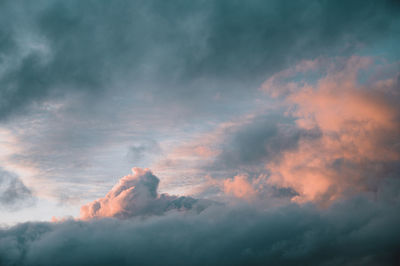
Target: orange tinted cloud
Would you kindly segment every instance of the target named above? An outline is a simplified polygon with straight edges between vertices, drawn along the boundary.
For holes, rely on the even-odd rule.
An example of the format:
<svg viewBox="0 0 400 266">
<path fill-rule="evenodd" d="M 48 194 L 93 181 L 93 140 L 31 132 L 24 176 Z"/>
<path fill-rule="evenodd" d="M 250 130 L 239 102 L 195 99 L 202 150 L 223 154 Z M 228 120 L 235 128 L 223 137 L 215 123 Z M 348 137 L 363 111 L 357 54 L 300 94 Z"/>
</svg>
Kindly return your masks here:
<svg viewBox="0 0 400 266">
<path fill-rule="evenodd" d="M 326 75 L 313 84 L 301 81 L 299 86 L 292 86 L 284 97 L 285 103 L 289 105 L 289 114 L 294 117 L 299 128 L 308 130 L 317 128 L 322 133 L 320 138 L 314 139 L 301 139 L 296 150 L 285 151 L 281 160 L 266 163 L 266 168 L 271 173 L 268 183 L 294 189 L 300 194 L 294 200 L 301 202 L 313 200 L 331 201 L 350 190 L 362 190 L 367 189 L 371 178 L 379 179 L 384 177 L 383 165 L 398 162 L 400 158 L 399 146 L 400 138 L 399 107 L 393 98 L 398 97 L 395 85 L 397 76 L 390 81 L 361 84 L 359 80 L 359 73 L 372 65 L 372 59 L 359 57 L 351 57 L 341 68 L 328 66 Z M 273 88 L 272 93 L 275 97 L 277 89 Z M 264 87 L 267 92 L 271 87 Z M 392 85 L 390 90 L 386 87 Z"/>
<path fill-rule="evenodd" d="M 249 176 L 241 174 L 243 175 L 238 175 L 236 176 L 232 179 L 227 179 L 223 181 L 224 192 L 227 194 L 234 195 L 235 197 L 242 198 L 252 198 L 256 193 L 256 192 L 253 188 L 252 184 L 248 181 L 248 177 Z"/>
</svg>

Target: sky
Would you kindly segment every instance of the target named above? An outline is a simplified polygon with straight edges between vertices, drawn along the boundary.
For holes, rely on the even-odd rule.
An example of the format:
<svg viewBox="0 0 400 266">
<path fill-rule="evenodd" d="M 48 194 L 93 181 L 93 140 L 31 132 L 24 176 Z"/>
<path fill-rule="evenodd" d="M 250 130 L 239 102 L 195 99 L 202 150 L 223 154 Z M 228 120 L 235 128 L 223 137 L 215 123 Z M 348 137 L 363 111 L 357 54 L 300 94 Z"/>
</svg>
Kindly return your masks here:
<svg viewBox="0 0 400 266">
<path fill-rule="evenodd" d="M 62 0 L 15 1 L 0 0 L 0 265 L 377 265 L 400 265 L 400 259 L 400 73 L 400 2 L 393 0 L 301 0 L 297 1 L 265 0 L 198 0 L 148 1 Z"/>
</svg>

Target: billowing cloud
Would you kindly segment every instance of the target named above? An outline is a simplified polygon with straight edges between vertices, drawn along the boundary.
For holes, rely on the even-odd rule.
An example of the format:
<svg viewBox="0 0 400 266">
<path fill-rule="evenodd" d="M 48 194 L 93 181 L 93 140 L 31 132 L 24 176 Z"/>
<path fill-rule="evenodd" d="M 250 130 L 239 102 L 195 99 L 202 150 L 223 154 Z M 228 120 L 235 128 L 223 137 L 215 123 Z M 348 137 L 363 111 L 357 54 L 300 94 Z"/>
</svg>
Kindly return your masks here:
<svg viewBox="0 0 400 266">
<path fill-rule="evenodd" d="M 106 196 L 81 207 L 81 218 L 86 219 L 108 217 L 126 218 L 136 216 L 159 215 L 171 210 L 188 210 L 193 209 L 199 211 L 203 210 L 210 203 L 206 201 L 194 199 L 195 198 L 181 196 L 181 197 L 164 194 L 159 195 L 157 191 L 159 180 L 149 169 L 133 168 L 132 174 L 124 177 L 118 182 Z"/>
<path fill-rule="evenodd" d="M 226 179 L 223 184 L 224 186 L 224 190 L 226 194 L 231 194 L 237 197 L 242 198 L 250 198 L 254 196 L 255 192 L 252 186 L 249 182 L 248 180 L 248 176 L 244 175 L 238 175 L 231 179 Z"/>
<path fill-rule="evenodd" d="M 372 64 L 372 59 L 354 56 L 347 60 L 343 60 L 326 65 L 318 64 L 318 71 L 326 71 L 317 81 L 303 80 L 294 84 L 285 80 L 270 86 L 274 77 L 267 81 L 263 88 L 274 93 L 278 92 L 281 85 L 285 103 L 289 105 L 289 114 L 296 119 L 296 125 L 301 130 L 317 130 L 321 132 L 320 137 L 316 138 L 303 138 L 298 141 L 296 149 L 282 151 L 280 160 L 266 162 L 266 168 L 270 174 L 268 182 L 271 184 L 294 188 L 300 195 L 295 199 L 301 201 L 316 200 L 329 201 L 333 200 L 339 196 L 353 191 L 366 190 L 374 190 L 381 179 L 394 176 L 399 177 L 398 166 L 400 162 L 400 109 L 398 105 L 399 95 L 398 73 L 393 74 L 389 79 L 365 82 L 361 82 L 362 71 L 373 71 L 377 67 Z M 293 70 L 291 78 L 299 73 Z M 290 76 L 278 74 L 286 79 Z"/>
</svg>

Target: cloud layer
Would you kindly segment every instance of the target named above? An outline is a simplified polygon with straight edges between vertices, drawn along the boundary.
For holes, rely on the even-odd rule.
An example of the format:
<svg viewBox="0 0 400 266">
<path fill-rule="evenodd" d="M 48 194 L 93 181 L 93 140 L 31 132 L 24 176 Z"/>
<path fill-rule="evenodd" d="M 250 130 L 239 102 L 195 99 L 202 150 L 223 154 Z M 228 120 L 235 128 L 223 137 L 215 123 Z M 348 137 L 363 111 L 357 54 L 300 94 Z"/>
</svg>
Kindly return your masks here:
<svg viewBox="0 0 400 266">
<path fill-rule="evenodd" d="M 393 184 L 389 184 L 376 200 L 369 200 L 364 196 L 335 204 L 326 210 L 321 210 L 312 205 L 301 206 L 293 204 L 263 211 L 247 206 L 233 208 L 219 205 L 208 208 L 199 214 L 193 213 L 171 212 L 167 215 L 144 218 L 94 220 L 89 222 L 79 221 L 68 221 L 56 223 L 26 223 L 0 230 L 0 265 L 9 265 L 150 265 L 276 265 L 397 265 L 400 261 L 398 243 L 400 239 L 399 223 L 400 217 L 399 201 L 391 202 L 385 201 L 384 196 L 393 189 Z"/>
</svg>

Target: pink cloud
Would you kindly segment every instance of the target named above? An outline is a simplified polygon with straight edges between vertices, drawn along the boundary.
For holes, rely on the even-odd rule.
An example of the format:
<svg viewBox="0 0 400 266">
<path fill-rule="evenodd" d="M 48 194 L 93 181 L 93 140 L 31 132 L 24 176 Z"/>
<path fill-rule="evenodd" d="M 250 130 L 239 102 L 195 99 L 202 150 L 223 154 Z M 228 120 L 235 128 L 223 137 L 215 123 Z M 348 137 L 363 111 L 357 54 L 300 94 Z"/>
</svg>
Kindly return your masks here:
<svg viewBox="0 0 400 266">
<path fill-rule="evenodd" d="M 126 218 L 136 216 L 159 215 L 171 210 L 188 210 L 194 208 L 198 210 L 204 209 L 208 203 L 206 201 L 202 201 L 189 197 L 181 197 L 164 194 L 158 194 L 157 189 L 160 180 L 148 169 L 132 168 L 132 174 L 121 178 L 117 184 L 109 191 L 105 197 L 96 200 L 81 207 L 80 218 L 85 220 L 95 218 L 109 217 Z"/>
<path fill-rule="evenodd" d="M 318 80 L 315 85 L 305 83 L 284 96 L 284 101 L 289 107 L 289 114 L 297 119 L 297 126 L 305 130 L 316 128 L 322 132 L 321 137 L 316 139 L 302 139 L 297 149 L 284 152 L 282 160 L 267 162 L 266 167 L 271 174 L 268 182 L 271 184 L 295 189 L 299 194 L 294 200 L 301 202 L 313 200 L 331 201 L 350 190 L 362 190 L 367 189 L 370 177 L 377 178 L 383 177 L 382 164 L 398 162 L 400 155 L 399 145 L 400 137 L 399 106 L 393 98 L 397 97 L 395 87 L 397 75 L 390 81 L 361 84 L 358 80 L 359 72 L 371 66 L 372 62 L 371 58 L 351 57 L 342 68 L 334 67 L 329 67 L 326 75 Z M 392 85 L 391 90 L 387 88 Z"/>
<path fill-rule="evenodd" d="M 227 179 L 223 181 L 224 192 L 229 195 L 232 195 L 239 198 L 243 198 L 250 199 L 254 196 L 255 196 L 256 192 L 253 187 L 249 180 L 247 175 L 241 174 L 243 175 L 237 175 L 232 179 Z"/>
</svg>

